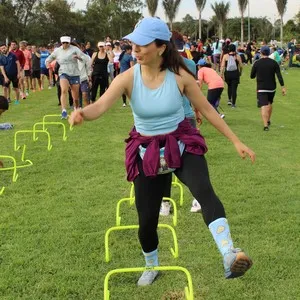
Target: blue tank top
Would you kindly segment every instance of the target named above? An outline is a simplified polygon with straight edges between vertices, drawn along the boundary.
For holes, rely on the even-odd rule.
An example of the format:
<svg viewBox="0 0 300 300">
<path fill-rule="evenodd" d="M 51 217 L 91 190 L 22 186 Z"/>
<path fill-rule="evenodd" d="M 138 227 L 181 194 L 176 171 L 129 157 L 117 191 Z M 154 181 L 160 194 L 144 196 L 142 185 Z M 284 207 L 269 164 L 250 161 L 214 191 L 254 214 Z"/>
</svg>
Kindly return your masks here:
<svg viewBox="0 0 300 300">
<path fill-rule="evenodd" d="M 177 129 L 179 123 L 184 120 L 183 98 L 177 85 L 175 74 L 167 69 L 166 74 L 163 82 L 160 87 L 153 89 L 146 87 L 143 82 L 141 74 L 141 66 L 137 63 L 134 67 L 134 80 L 130 104 L 132 108 L 136 130 L 141 134 L 151 136 L 165 134 L 173 131 Z"/>
<path fill-rule="evenodd" d="M 183 104 L 185 116 L 187 118 L 195 118 L 195 115 L 192 107 L 190 102 L 188 98 L 184 95 L 183 98 Z M 196 65 L 194 61 L 186 58 L 183 58 L 185 64 L 192 73 L 194 74 L 195 78 L 196 78 L 197 69 Z"/>
</svg>

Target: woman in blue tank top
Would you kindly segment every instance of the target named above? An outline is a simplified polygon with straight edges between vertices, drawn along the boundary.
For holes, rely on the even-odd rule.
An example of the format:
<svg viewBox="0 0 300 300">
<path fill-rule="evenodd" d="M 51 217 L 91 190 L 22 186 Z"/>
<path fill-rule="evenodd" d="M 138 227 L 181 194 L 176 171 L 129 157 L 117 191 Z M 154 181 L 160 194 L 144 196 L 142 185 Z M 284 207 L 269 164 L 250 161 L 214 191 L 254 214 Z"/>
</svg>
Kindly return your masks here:
<svg viewBox="0 0 300 300">
<path fill-rule="evenodd" d="M 139 220 L 139 238 L 148 269 L 144 272 L 138 281 L 138 285 L 150 285 L 159 274 L 150 267 L 158 266 L 158 244 L 157 227 L 160 208 L 165 187 L 168 177 L 167 172 L 173 171 L 178 178 L 187 185 L 195 198 L 200 200 L 204 220 L 210 231 L 219 250 L 222 255 L 226 278 L 233 278 L 244 275 L 252 264 L 251 260 L 240 248 L 234 248 L 223 205 L 215 193 L 210 182 L 207 165 L 204 155 L 207 150 L 205 142 L 197 129 L 193 128 L 185 118 L 183 107 L 183 94 L 187 97 L 196 109 L 217 129 L 231 141 L 242 158 L 249 156 L 254 163 L 255 153 L 240 141 L 221 118 L 202 94 L 196 82 L 177 51 L 166 23 L 157 18 L 150 17 L 142 20 L 137 24 L 133 32 L 125 37 L 132 41 L 134 54 L 137 60 L 137 64 L 125 72 L 117 76 L 103 96 L 98 99 L 95 103 L 86 107 L 82 110 L 73 112 L 68 122 L 73 125 L 81 124 L 85 120 L 93 120 L 98 118 L 103 114 L 124 94 L 128 96 L 134 117 L 135 125 L 127 140 L 126 153 L 126 161 L 127 179 L 134 182 L 135 190 L 135 199 Z"/>
</svg>

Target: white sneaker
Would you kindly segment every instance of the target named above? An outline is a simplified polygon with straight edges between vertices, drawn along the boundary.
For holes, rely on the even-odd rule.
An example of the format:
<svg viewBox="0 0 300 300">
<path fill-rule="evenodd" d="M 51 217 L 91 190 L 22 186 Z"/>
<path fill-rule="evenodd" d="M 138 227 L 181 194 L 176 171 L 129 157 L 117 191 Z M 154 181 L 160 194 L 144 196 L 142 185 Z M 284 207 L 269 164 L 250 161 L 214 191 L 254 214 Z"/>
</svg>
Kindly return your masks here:
<svg viewBox="0 0 300 300">
<path fill-rule="evenodd" d="M 192 206 L 190 210 L 192 212 L 200 212 L 201 210 L 201 206 L 199 202 L 194 198 L 192 202 Z"/>
<path fill-rule="evenodd" d="M 51 88 L 52 90 L 52 86 L 48 86 L 49 91 Z"/>
<path fill-rule="evenodd" d="M 138 286 L 144 286 L 151 285 L 155 279 L 158 275 L 158 271 L 154 270 L 147 270 L 143 272 L 143 273 L 139 279 L 137 283 Z"/>
<path fill-rule="evenodd" d="M 223 119 L 225 118 L 225 115 L 223 114 L 219 114 L 220 118 Z"/>
<path fill-rule="evenodd" d="M 162 216 L 166 216 L 170 215 L 170 213 L 171 205 L 169 201 L 163 201 L 161 205 L 160 211 L 160 215 Z"/>
<path fill-rule="evenodd" d="M 123 107 L 126 107 L 127 106 L 124 102 L 123 105 Z"/>
<path fill-rule="evenodd" d="M 27 90 L 25 94 L 27 98 L 29 95 L 28 91 Z"/>
</svg>

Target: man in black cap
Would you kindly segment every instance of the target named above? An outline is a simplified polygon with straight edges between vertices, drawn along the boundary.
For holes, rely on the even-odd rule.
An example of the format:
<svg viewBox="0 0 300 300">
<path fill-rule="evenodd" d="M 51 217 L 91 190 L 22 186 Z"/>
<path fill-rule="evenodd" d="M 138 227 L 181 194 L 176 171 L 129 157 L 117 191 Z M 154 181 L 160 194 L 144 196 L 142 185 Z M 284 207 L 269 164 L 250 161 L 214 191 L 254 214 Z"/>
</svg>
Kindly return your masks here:
<svg viewBox="0 0 300 300">
<path fill-rule="evenodd" d="M 252 68 L 250 77 L 253 79 L 256 77 L 257 81 L 257 104 L 260 109 L 261 107 L 261 114 L 264 126 L 264 131 L 268 131 L 271 124 L 270 120 L 272 112 L 272 105 L 276 90 L 276 86 L 275 73 L 277 77 L 282 88 L 282 92 L 283 96 L 286 94 L 286 90 L 284 86 L 284 82 L 282 77 L 278 63 L 272 59 L 269 58 L 270 52 L 270 48 L 267 46 L 263 46 L 260 51 L 261 55 L 261 58 L 255 62 Z"/>
</svg>

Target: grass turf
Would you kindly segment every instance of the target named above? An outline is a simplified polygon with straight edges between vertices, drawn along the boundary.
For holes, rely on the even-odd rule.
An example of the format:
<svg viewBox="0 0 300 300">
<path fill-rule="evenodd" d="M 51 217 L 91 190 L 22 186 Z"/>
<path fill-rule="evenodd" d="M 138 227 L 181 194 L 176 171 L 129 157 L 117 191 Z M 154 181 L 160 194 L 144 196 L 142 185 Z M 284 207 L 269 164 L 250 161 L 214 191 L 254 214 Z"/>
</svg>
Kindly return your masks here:
<svg viewBox="0 0 300 300">
<path fill-rule="evenodd" d="M 117 200 L 129 195 L 130 184 L 125 180 L 124 157 L 124 141 L 133 123 L 130 107 L 123 108 L 121 100 L 99 120 L 85 124 L 68 133 L 68 141 L 61 140 L 62 130 L 57 126 L 49 127 L 54 149 L 47 151 L 45 138 L 41 135 L 38 142 L 32 143 L 28 135 L 19 138 L 27 144 L 26 157 L 35 163 L 32 167 L 19 170 L 19 180 L 14 184 L 10 183 L 11 174 L 7 171 L 0 172 L 0 182 L 6 186 L 5 193 L 0 198 L 0 299 L 103 299 L 103 283 L 105 275 L 110 269 L 144 266 L 136 231 L 113 233 L 110 240 L 111 260 L 108 264 L 104 262 L 104 235 L 106 230 L 115 224 L 115 209 Z M 238 299 L 299 299 L 299 233 L 300 229 L 299 174 L 299 120 L 300 110 L 298 80 L 299 70 L 290 70 L 284 76 L 289 94 L 284 98 L 277 92 L 270 131 L 264 133 L 259 111 L 256 107 L 255 82 L 249 79 L 249 67 L 246 67 L 238 91 L 237 109 L 227 108 L 225 91 L 221 103 L 226 115 L 226 121 L 244 142 L 256 152 L 257 160 L 255 164 L 240 159 L 231 144 L 206 122 L 200 127 L 209 147 L 207 157 L 212 182 L 226 209 L 235 246 L 245 248 L 255 263 L 253 267 L 242 279 L 224 280 L 221 257 L 200 215 L 189 213 L 192 197 L 185 188 L 184 205 L 179 209 L 178 224 L 176 229 L 179 243 L 179 259 L 173 259 L 169 251 L 172 241 L 169 232 L 160 229 L 160 265 L 179 265 L 185 267 L 192 273 L 195 300 Z M 40 121 L 45 114 L 59 113 L 54 90 L 46 90 L 31 95 L 18 106 L 12 104 L 8 112 L 1 117 L 1 122 L 13 122 L 15 130 L 0 133 L 0 155 L 16 155 L 19 162 L 21 155 L 13 152 L 13 137 L 16 130 L 31 129 L 33 123 Z M 182 292 L 186 284 L 184 275 L 165 271 L 151 287 L 137 288 L 135 284 L 139 274 L 135 273 L 115 276 L 110 282 L 111 299 L 127 300 L 184 299 Z M 135 208 L 123 205 L 122 210 L 122 224 L 137 224 Z M 171 224 L 171 217 L 163 217 L 160 222 Z M 178 192 L 174 188 L 174 199 L 178 198 Z"/>
</svg>

